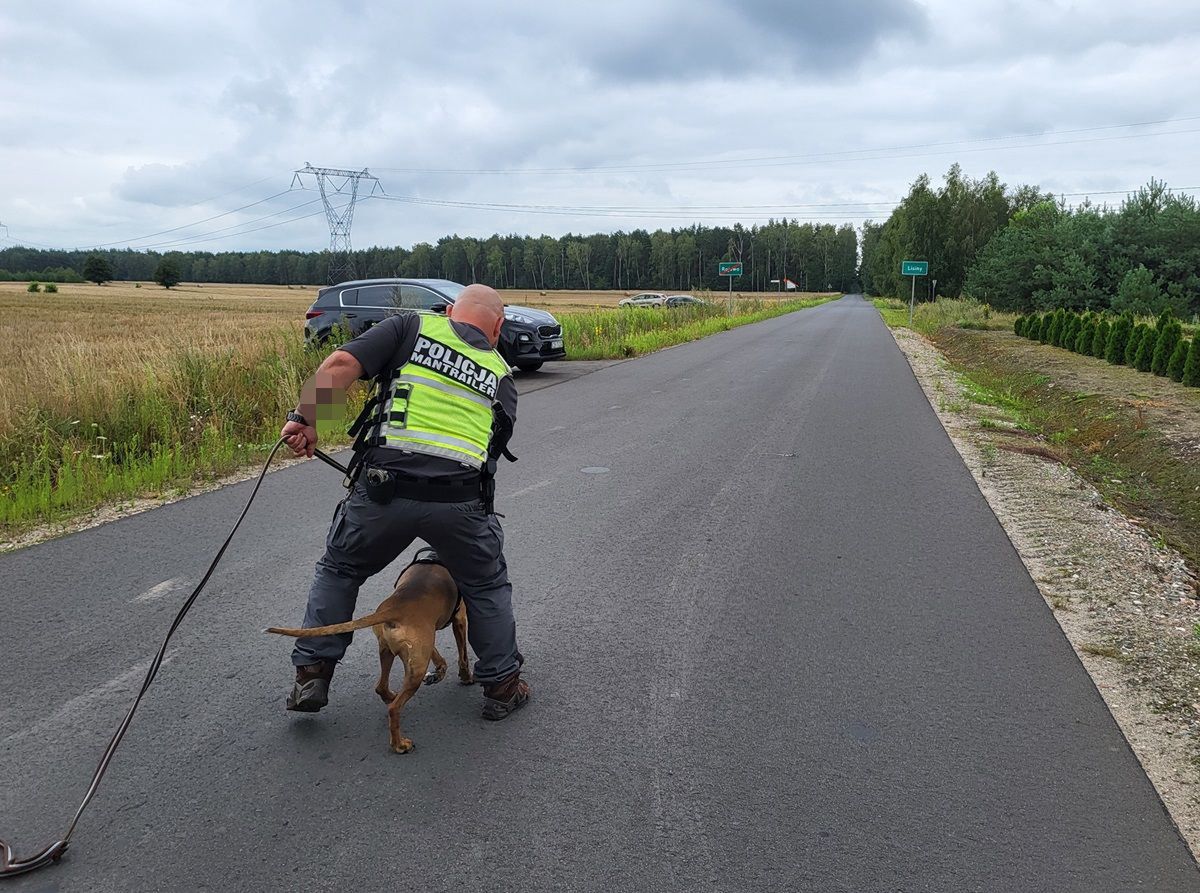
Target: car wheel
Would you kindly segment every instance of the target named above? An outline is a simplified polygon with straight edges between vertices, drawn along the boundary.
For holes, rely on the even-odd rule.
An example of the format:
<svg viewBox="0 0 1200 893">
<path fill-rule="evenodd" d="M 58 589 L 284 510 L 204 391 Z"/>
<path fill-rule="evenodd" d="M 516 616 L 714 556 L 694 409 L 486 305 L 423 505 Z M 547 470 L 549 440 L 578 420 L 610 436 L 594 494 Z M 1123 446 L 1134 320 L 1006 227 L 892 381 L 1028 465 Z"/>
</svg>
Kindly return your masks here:
<svg viewBox="0 0 1200 893">
<path fill-rule="evenodd" d="M 543 364 L 543 360 L 534 362 L 516 363 L 517 367 L 520 371 L 529 372 L 534 372 L 540 369 Z"/>
</svg>

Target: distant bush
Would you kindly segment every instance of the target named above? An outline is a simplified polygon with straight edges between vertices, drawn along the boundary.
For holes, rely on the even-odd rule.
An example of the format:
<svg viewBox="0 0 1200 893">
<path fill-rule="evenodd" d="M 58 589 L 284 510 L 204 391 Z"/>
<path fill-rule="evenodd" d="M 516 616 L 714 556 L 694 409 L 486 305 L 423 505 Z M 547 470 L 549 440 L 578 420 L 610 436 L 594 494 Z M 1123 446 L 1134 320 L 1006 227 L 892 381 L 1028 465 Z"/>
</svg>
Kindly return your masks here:
<svg viewBox="0 0 1200 893">
<path fill-rule="evenodd" d="M 27 292 L 32 293 L 36 293 L 40 291 L 40 284 L 35 281 L 31 281 L 27 287 Z"/>
<path fill-rule="evenodd" d="M 1022 337 L 1027 318 L 1023 315 L 1017 317 L 1014 321 L 1013 329 L 1015 334 Z"/>
<path fill-rule="evenodd" d="M 40 282 L 83 283 L 83 278 L 72 268 L 49 268 L 38 271 L 11 271 L 0 268 L 0 281 L 24 281 L 35 280 Z"/>
<path fill-rule="evenodd" d="M 178 284 L 181 279 L 180 273 L 176 265 L 165 257 L 158 265 L 154 273 L 154 281 L 165 288 L 169 289 Z"/>
<path fill-rule="evenodd" d="M 100 286 L 113 278 L 113 268 L 106 257 L 96 254 L 87 256 L 83 266 L 83 276 Z"/>
<path fill-rule="evenodd" d="M 46 284 L 44 289 L 46 293 L 57 293 L 58 291 L 57 284 L 51 282 Z"/>
</svg>

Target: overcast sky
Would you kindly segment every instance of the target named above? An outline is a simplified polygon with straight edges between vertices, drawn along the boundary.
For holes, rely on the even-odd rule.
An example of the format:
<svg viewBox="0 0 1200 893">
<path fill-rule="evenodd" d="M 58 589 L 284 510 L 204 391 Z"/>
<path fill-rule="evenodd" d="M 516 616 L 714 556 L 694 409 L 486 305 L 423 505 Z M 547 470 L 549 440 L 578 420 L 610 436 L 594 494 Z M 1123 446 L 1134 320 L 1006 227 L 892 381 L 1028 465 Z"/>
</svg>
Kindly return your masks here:
<svg viewBox="0 0 1200 893">
<path fill-rule="evenodd" d="M 410 244 L 452 234 L 586 232 L 754 221 L 783 216 L 837 222 L 882 219 L 922 171 L 939 179 L 955 160 L 973 178 L 994 169 L 1007 184 L 1034 183 L 1060 194 L 1125 190 L 1156 176 L 1176 187 L 1200 187 L 1200 4 L 1192 0 L 921 0 L 606 0 L 599 2 L 225 2 L 4 0 L 0 8 L 0 224 L 0 245 L 158 247 L 206 250 L 327 247 L 328 231 L 317 192 L 285 192 L 303 164 L 371 170 L 388 196 L 356 205 L 354 246 Z M 541 211 L 464 205 L 541 206 Z"/>
</svg>

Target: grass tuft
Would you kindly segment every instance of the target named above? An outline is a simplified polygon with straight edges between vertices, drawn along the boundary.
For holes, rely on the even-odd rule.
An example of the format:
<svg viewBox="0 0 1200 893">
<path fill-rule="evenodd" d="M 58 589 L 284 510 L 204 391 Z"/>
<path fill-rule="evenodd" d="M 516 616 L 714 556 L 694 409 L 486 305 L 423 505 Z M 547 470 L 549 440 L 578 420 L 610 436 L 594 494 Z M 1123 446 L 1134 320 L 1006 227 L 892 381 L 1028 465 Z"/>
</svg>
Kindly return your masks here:
<svg viewBox="0 0 1200 893">
<path fill-rule="evenodd" d="M 617 359 L 642 355 L 667 347 L 698 339 L 739 326 L 818 305 L 834 298 L 835 295 L 776 302 L 753 299 L 736 300 L 731 313 L 725 302 L 677 308 L 627 308 L 588 311 L 563 315 L 560 319 L 570 356 L 574 359 Z"/>
</svg>

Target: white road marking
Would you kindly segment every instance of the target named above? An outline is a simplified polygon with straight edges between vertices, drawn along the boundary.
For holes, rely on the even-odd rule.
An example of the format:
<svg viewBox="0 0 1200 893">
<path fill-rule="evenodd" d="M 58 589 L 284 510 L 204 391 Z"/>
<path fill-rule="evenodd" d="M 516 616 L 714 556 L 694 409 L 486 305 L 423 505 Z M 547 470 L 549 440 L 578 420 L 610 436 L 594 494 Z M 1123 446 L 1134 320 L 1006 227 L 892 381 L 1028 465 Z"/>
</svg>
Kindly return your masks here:
<svg viewBox="0 0 1200 893">
<path fill-rule="evenodd" d="M 551 485 L 553 481 L 548 479 L 519 489 L 509 494 L 504 495 L 503 498 L 511 499 L 545 487 Z"/>
<path fill-rule="evenodd" d="M 65 728 L 75 728 L 85 724 L 80 722 L 80 714 L 96 701 L 114 693 L 128 694 L 134 692 L 153 660 L 147 659 L 136 664 L 123 673 L 67 701 L 55 711 L 27 728 L 8 735 L 0 740 L 0 745 L 9 745 L 31 736 L 49 741 L 53 732 L 60 732 Z M 166 666 L 173 659 L 174 651 L 169 651 L 164 657 L 162 666 Z"/>
<path fill-rule="evenodd" d="M 173 578 L 162 582 L 154 586 L 142 593 L 134 597 L 133 602 L 143 602 L 152 601 L 163 597 L 181 587 L 186 581 L 182 578 Z"/>
</svg>

